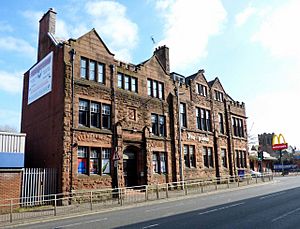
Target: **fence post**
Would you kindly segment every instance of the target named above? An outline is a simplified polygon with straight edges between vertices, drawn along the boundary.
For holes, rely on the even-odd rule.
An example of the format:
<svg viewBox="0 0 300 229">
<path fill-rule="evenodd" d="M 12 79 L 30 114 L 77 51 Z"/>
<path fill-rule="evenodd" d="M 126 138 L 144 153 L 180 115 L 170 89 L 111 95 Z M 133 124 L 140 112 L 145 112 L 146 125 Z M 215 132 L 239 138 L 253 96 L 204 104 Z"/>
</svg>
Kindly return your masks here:
<svg viewBox="0 0 300 229">
<path fill-rule="evenodd" d="M 159 188 L 157 183 L 156 185 L 156 191 L 157 199 L 159 199 Z"/>
<path fill-rule="evenodd" d="M 188 193 L 188 189 L 187 184 L 182 183 L 184 184 L 183 188 L 184 186 L 185 195 L 189 194 Z"/>
<path fill-rule="evenodd" d="M 93 208 L 92 199 L 93 195 L 92 197 L 93 193 L 91 190 L 90 195 L 90 209 L 92 212 Z"/>
<path fill-rule="evenodd" d="M 10 221 L 12 224 L 13 218 L 13 201 L 11 198 L 10 203 Z"/>
<path fill-rule="evenodd" d="M 148 185 L 145 185 L 145 200 L 148 201 Z"/>
<path fill-rule="evenodd" d="M 166 183 L 166 198 L 169 198 L 168 185 L 168 183 Z"/>
<path fill-rule="evenodd" d="M 202 180 L 200 183 L 201 189 L 201 193 L 205 192 L 204 191 L 204 185 Z"/>
<path fill-rule="evenodd" d="M 258 183 L 257 176 L 258 175 L 255 175 L 256 179 L 256 185 Z"/>
<path fill-rule="evenodd" d="M 238 188 L 240 186 L 239 177 L 237 178 L 238 184 Z"/>
<path fill-rule="evenodd" d="M 57 194 L 54 194 L 54 216 L 58 215 L 57 214 Z"/>
<path fill-rule="evenodd" d="M 123 206 L 123 196 L 125 199 L 126 192 L 126 188 L 123 188 L 119 191 L 121 191 L 120 200 L 120 205 Z M 123 193 L 123 189 L 124 191 L 124 196 Z"/>
<path fill-rule="evenodd" d="M 229 176 L 227 179 L 227 188 L 229 189 L 230 188 L 229 183 Z"/>
<path fill-rule="evenodd" d="M 215 183 L 215 190 L 217 190 L 218 189 L 217 184 L 218 178 L 216 178 Z"/>
</svg>

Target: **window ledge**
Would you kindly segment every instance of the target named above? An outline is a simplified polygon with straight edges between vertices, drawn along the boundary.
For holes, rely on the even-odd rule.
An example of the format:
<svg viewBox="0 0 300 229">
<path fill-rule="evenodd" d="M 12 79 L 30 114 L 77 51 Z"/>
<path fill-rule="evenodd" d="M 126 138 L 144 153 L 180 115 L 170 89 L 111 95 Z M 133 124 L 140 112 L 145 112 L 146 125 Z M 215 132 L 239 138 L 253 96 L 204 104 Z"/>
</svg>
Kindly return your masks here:
<svg viewBox="0 0 300 229">
<path fill-rule="evenodd" d="M 242 140 L 247 141 L 247 138 L 243 137 L 233 136 L 233 139 Z"/>
<path fill-rule="evenodd" d="M 74 128 L 75 131 L 81 131 L 90 132 L 97 133 L 106 134 L 110 134 L 111 136 L 112 132 L 113 131 L 106 129 L 100 129 L 87 127 L 81 126 L 83 127 Z"/>
</svg>

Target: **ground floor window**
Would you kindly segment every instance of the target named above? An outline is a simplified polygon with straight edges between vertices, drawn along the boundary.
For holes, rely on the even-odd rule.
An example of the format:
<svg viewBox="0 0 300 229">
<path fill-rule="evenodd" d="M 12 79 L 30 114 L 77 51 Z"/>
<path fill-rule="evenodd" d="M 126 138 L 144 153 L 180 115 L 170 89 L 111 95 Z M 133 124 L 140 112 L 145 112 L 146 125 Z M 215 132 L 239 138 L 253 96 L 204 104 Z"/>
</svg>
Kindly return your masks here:
<svg viewBox="0 0 300 229">
<path fill-rule="evenodd" d="M 203 158 L 204 166 L 207 167 L 214 167 L 213 161 L 212 148 L 213 147 L 208 147 L 204 146 L 203 149 Z"/>
<path fill-rule="evenodd" d="M 227 165 L 227 160 L 226 149 L 221 149 L 221 153 L 222 163 L 223 167 L 225 167 L 226 169 Z"/>
<path fill-rule="evenodd" d="M 238 150 L 235 151 L 236 156 L 235 154 L 236 158 L 236 164 L 237 168 L 247 168 L 246 155 L 246 151 Z"/>
<path fill-rule="evenodd" d="M 153 167 L 153 172 L 155 173 L 162 174 L 166 173 L 166 153 L 164 152 L 153 152 L 153 157 L 152 161 Z"/>
<path fill-rule="evenodd" d="M 184 156 L 185 166 L 190 168 L 192 167 L 196 167 L 195 152 L 195 146 L 191 145 L 184 145 Z"/>
<path fill-rule="evenodd" d="M 102 175 L 106 174 L 110 174 L 110 165 L 111 149 L 109 148 L 98 148 L 79 146 L 78 149 L 77 153 L 78 157 L 77 161 L 78 165 L 78 174 L 85 174 L 89 175 L 94 174 Z"/>
</svg>

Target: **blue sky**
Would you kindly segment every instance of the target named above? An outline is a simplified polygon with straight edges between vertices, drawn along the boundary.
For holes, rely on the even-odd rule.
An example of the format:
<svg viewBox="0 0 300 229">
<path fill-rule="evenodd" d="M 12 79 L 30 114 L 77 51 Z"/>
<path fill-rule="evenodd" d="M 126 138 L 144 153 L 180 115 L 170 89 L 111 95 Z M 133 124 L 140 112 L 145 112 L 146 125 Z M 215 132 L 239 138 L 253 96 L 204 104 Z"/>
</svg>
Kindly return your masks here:
<svg viewBox="0 0 300 229">
<path fill-rule="evenodd" d="M 252 0 L 244 1 L 222 0 L 172 0 L 92 1 L 70 0 L 63 1 L 47 0 L 42 1 L 36 0 L 29 1 L 21 0 L 17 1 L 5 1 L 0 7 L 0 126 L 8 125 L 20 129 L 22 87 L 22 74 L 35 63 L 36 59 L 38 28 L 38 22 L 42 15 L 51 7 L 57 12 L 56 36 L 62 38 L 76 38 L 95 28 L 111 51 L 116 54 L 117 59 L 136 64 L 149 58 L 152 54 L 155 47 L 159 45 L 167 45 L 170 49 L 170 60 L 171 70 L 187 76 L 196 72 L 200 69 L 205 69 L 206 79 L 211 80 L 218 76 L 225 90 L 233 99 L 246 103 L 246 110 L 248 118 L 248 131 L 252 137 L 259 133 L 268 132 L 282 133 L 290 145 L 300 147 L 300 141 L 298 135 L 300 127 L 299 119 L 300 109 L 297 101 L 300 97 L 300 48 L 299 44 L 300 36 L 298 25 L 300 18 L 300 0 Z M 155 41 L 154 45 L 151 36 Z"/>
</svg>

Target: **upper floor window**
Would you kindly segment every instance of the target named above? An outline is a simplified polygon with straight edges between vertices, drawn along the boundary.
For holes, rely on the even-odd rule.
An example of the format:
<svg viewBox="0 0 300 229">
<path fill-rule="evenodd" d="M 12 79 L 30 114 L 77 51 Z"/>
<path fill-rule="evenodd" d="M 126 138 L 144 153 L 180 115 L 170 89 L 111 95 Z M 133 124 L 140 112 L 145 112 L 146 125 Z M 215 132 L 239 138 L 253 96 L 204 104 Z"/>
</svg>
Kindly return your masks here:
<svg viewBox="0 0 300 229">
<path fill-rule="evenodd" d="M 182 103 L 180 103 L 180 112 L 179 110 L 180 114 L 180 126 L 183 127 L 187 127 L 187 119 L 186 108 L 186 104 Z"/>
<path fill-rule="evenodd" d="M 152 133 L 155 135 L 160 136 L 166 136 L 166 127 L 165 116 L 155 114 L 151 114 L 152 129 Z"/>
<path fill-rule="evenodd" d="M 81 57 L 80 64 L 80 77 L 88 80 L 95 81 L 100 83 L 104 83 L 105 79 L 105 70 L 104 72 L 105 65 L 101 63 L 97 63 L 96 61 L 87 59 L 88 58 Z"/>
<path fill-rule="evenodd" d="M 130 91 L 135 92 L 139 91 L 138 90 L 137 83 L 137 78 L 121 73 L 118 73 L 118 88 L 119 88 Z"/>
<path fill-rule="evenodd" d="M 218 114 L 219 122 L 219 132 L 222 134 L 224 134 L 224 125 L 223 114 L 221 113 Z"/>
<path fill-rule="evenodd" d="M 82 126 L 97 128 L 110 129 L 111 127 L 111 106 L 107 104 L 103 104 L 86 100 L 80 99 L 79 100 L 79 125 Z"/>
<path fill-rule="evenodd" d="M 77 158 L 78 169 L 79 170 L 77 170 L 79 174 L 85 174 L 89 175 L 94 174 L 102 175 L 106 174 L 110 174 L 110 165 L 111 149 L 109 148 L 94 148 L 79 146 L 78 149 L 77 154 L 78 160 Z"/>
<path fill-rule="evenodd" d="M 210 110 L 207 110 L 203 108 L 196 108 L 196 118 L 197 128 L 201 130 L 208 131 L 212 131 L 211 128 L 211 117 Z"/>
<path fill-rule="evenodd" d="M 95 81 L 96 75 L 95 77 L 96 71 L 96 65 L 95 61 L 90 60 L 89 63 L 89 80 L 94 81 Z"/>
<path fill-rule="evenodd" d="M 243 120 L 239 118 L 233 117 L 232 118 L 232 123 L 233 131 L 233 135 L 237 137 L 245 137 L 244 131 Z"/>
<path fill-rule="evenodd" d="M 100 83 L 104 83 L 104 75 L 105 69 L 104 64 L 100 63 L 98 63 L 98 82 Z"/>
<path fill-rule="evenodd" d="M 215 100 L 218 101 L 223 102 L 224 98 L 223 93 L 219 91 L 215 90 Z"/>
<path fill-rule="evenodd" d="M 162 174 L 166 173 L 166 153 L 164 152 L 153 152 L 152 162 L 153 168 L 153 172 L 156 173 Z"/>
<path fill-rule="evenodd" d="M 210 147 L 205 147 L 204 145 L 203 150 L 203 156 L 204 166 L 209 167 L 214 167 L 213 161 L 212 148 Z"/>
<path fill-rule="evenodd" d="M 198 94 L 206 97 L 207 95 L 207 87 L 205 85 L 199 84 L 197 82 L 196 87 L 196 93 Z"/>
<path fill-rule="evenodd" d="M 150 96 L 161 99 L 164 99 L 164 84 L 155 80 L 149 79 L 147 79 L 147 94 Z"/>
<path fill-rule="evenodd" d="M 195 152 L 195 146 L 191 145 L 184 145 L 183 149 L 184 151 L 184 156 L 185 166 L 190 168 L 192 167 L 196 167 Z"/>
<path fill-rule="evenodd" d="M 80 72 L 81 78 L 83 78 L 87 79 L 87 59 L 83 58 L 81 58 L 80 65 Z"/>
</svg>

